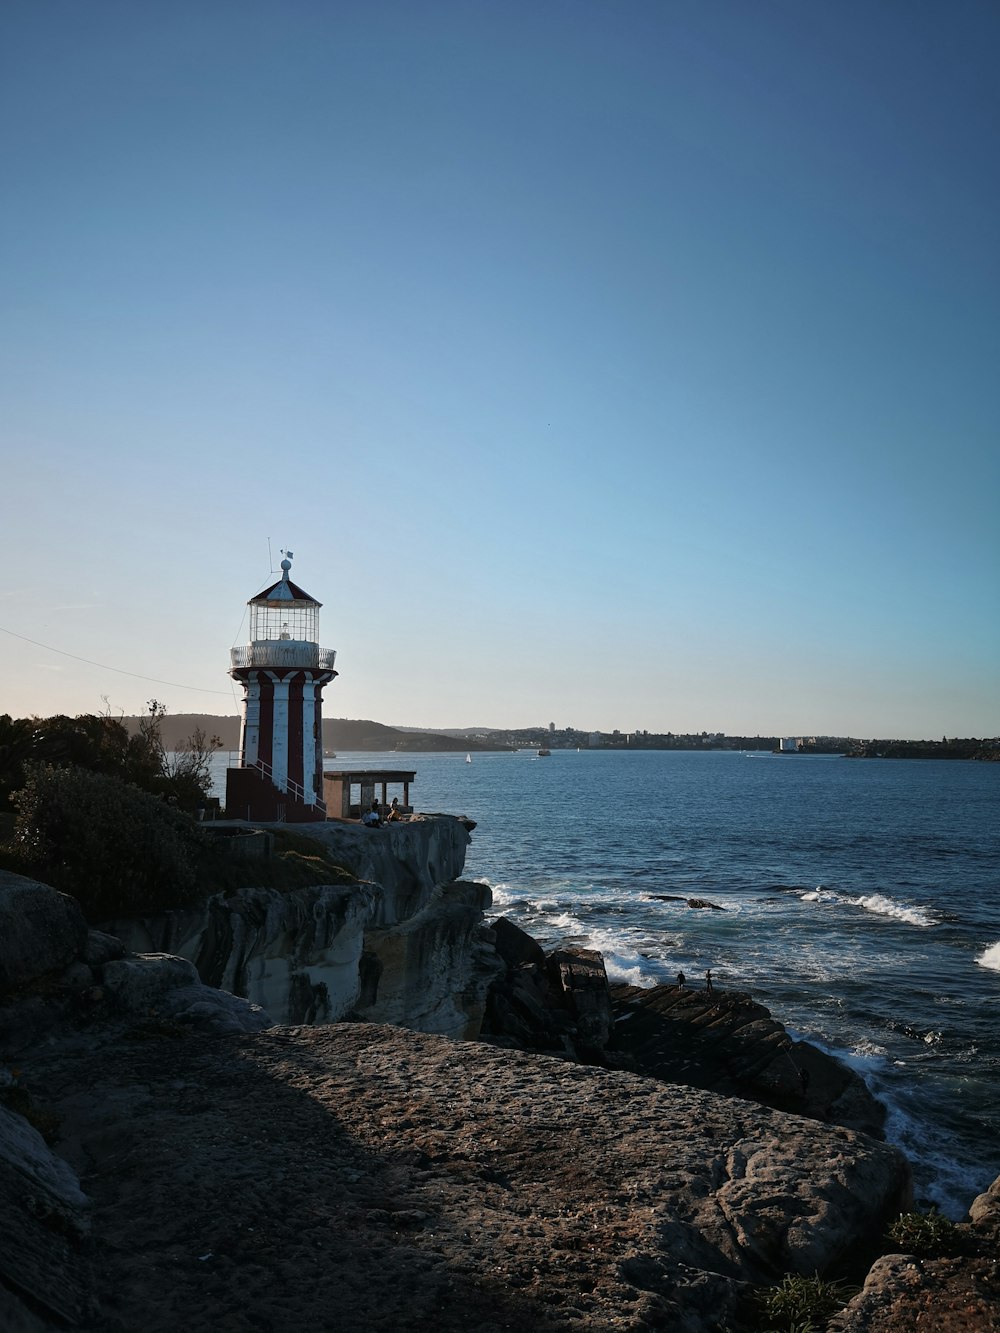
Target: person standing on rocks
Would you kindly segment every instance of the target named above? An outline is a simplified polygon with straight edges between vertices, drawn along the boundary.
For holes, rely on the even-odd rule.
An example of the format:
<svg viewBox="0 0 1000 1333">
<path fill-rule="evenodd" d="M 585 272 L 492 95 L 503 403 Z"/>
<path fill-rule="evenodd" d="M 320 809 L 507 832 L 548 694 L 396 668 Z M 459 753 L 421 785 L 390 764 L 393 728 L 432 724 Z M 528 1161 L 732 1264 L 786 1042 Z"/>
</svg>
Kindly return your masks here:
<svg viewBox="0 0 1000 1333">
<path fill-rule="evenodd" d="M 685 975 L 683 971 L 679 971 L 677 975 L 677 983 L 679 987 L 684 987 L 686 983 L 686 979 Z"/>
<path fill-rule="evenodd" d="M 711 969 L 706 970 L 706 993 L 710 995 L 714 994 Z"/>
</svg>

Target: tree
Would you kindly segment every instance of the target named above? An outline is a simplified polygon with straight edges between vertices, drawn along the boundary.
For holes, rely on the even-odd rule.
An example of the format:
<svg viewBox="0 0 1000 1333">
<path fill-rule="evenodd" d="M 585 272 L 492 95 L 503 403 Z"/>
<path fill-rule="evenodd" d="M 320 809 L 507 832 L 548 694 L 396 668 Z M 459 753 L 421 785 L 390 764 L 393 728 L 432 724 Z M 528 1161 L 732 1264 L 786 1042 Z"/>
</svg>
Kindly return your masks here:
<svg viewBox="0 0 1000 1333">
<path fill-rule="evenodd" d="M 135 915 L 194 902 L 213 852 L 196 822 L 158 798 L 116 778 L 75 767 L 28 766 L 25 785 L 13 798 L 17 813 L 11 847 L 26 872 L 78 898 L 89 921 L 95 923 L 117 915 Z"/>
</svg>

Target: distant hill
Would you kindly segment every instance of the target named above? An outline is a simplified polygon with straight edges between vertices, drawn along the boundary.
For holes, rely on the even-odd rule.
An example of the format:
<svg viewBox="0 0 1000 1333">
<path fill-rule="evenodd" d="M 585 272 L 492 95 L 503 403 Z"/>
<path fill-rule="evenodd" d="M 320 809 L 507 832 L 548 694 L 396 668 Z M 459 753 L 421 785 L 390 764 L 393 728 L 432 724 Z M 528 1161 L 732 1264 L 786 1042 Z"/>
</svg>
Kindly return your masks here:
<svg viewBox="0 0 1000 1333">
<path fill-rule="evenodd" d="M 432 752 L 492 748 L 471 743 L 467 739 L 431 732 L 407 732 L 368 720 L 323 718 L 323 745 L 325 750 L 392 752 Z M 225 750 L 239 749 L 240 717 L 190 713 L 167 714 L 162 723 L 162 734 L 167 749 L 175 749 L 184 744 L 198 727 L 209 737 L 218 736 Z M 141 719 L 136 716 L 126 716 L 122 720 L 131 732 L 136 730 Z"/>
</svg>

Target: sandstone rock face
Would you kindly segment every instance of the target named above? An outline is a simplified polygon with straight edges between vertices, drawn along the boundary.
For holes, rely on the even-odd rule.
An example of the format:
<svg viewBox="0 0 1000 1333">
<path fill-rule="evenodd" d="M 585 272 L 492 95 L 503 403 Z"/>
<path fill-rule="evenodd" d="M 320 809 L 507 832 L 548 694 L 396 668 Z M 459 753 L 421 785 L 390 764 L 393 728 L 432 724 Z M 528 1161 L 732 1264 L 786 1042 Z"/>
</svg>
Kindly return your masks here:
<svg viewBox="0 0 1000 1333">
<path fill-rule="evenodd" d="M 11 990 L 48 973 L 64 968 L 83 954 L 87 933 L 86 922 L 76 900 L 45 885 L 19 875 L 0 870 L 0 992 Z"/>
<path fill-rule="evenodd" d="M 436 888 L 461 878 L 471 834 L 460 819 L 443 815 L 414 815 L 406 821 L 369 829 L 356 824 L 336 821 L 296 826 L 296 831 L 320 842 L 336 863 L 342 865 L 359 879 L 377 885 L 380 891 L 372 924 L 378 927 L 389 926 L 413 916 L 426 904 Z"/>
<path fill-rule="evenodd" d="M 166 952 L 192 960 L 203 982 L 249 999 L 282 1023 L 326 1023 L 357 1014 L 374 1021 L 400 1023 L 416 1029 L 470 1038 L 478 1033 L 486 988 L 496 969 L 480 928 L 490 891 L 481 885 L 454 881 L 463 867 L 470 834 L 460 820 L 447 816 L 421 816 L 376 830 L 339 822 L 296 826 L 296 832 L 316 838 L 335 861 L 359 877 L 355 886 L 317 886 L 286 892 L 252 887 L 210 898 L 203 906 L 108 923 L 109 930 L 135 952 Z"/>
<path fill-rule="evenodd" d="M 263 1031 L 256 1036 L 119 1041 L 112 1052 L 44 1049 L 24 1069 L 37 1093 L 64 1115 L 65 1152 L 83 1170 L 93 1202 L 89 1312 L 75 1322 L 86 1333 L 115 1328 L 161 1333 L 329 1327 L 332 1311 L 342 1333 L 499 1333 L 503 1330 L 702 1333 L 740 1325 L 747 1283 L 774 1280 L 784 1269 L 821 1273 L 845 1255 L 859 1233 L 877 1227 L 907 1177 L 895 1150 L 853 1133 L 711 1094 L 553 1059 L 367 1024 Z"/>
<path fill-rule="evenodd" d="M 975 1198 L 969 1209 L 969 1217 L 972 1223 L 981 1228 L 989 1228 L 1000 1231 L 1000 1177 L 986 1191 Z"/>
<path fill-rule="evenodd" d="M 305 1022 L 336 1021 L 351 1012 L 360 995 L 360 964 L 366 928 L 376 914 L 377 887 L 360 883 L 355 886 L 313 886 L 284 893 L 271 889 L 247 888 L 227 896 L 215 895 L 198 908 L 176 910 L 148 917 L 114 921 L 110 927 L 134 952 L 170 952 L 193 962 L 202 981 L 247 998 L 268 1011 L 278 1021 Z"/>
<path fill-rule="evenodd" d="M 415 1030 L 472 1039 L 480 1032 L 487 989 L 501 966 L 482 929 L 483 911 L 492 903 L 489 887 L 477 883 L 460 881 L 440 887 L 418 914 L 395 926 L 367 931 L 364 946 L 377 964 L 378 976 L 372 992 L 355 1007 L 358 1015 L 372 1022 L 398 1024 Z"/>
</svg>

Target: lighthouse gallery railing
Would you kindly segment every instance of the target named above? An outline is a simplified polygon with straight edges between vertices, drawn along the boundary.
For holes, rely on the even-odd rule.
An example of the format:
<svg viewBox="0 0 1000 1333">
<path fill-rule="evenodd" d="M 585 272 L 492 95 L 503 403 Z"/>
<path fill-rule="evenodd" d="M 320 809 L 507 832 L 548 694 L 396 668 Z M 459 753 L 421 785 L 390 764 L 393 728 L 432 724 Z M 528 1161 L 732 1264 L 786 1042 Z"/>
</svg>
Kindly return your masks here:
<svg viewBox="0 0 1000 1333">
<path fill-rule="evenodd" d="M 274 640 L 256 642 L 231 648 L 231 667 L 236 668 L 300 668 L 330 670 L 334 668 L 336 650 L 322 649 L 315 644 L 301 641 Z"/>
</svg>

